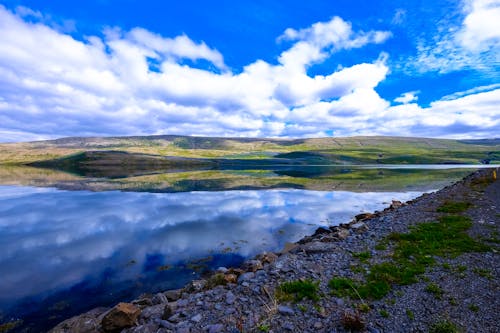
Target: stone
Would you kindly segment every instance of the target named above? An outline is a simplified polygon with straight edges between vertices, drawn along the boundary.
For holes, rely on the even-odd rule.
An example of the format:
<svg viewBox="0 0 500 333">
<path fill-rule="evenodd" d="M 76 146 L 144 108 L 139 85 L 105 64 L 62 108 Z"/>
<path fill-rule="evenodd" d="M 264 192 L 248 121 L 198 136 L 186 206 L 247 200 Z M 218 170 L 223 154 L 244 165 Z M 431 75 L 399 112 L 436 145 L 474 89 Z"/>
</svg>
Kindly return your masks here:
<svg viewBox="0 0 500 333">
<path fill-rule="evenodd" d="M 364 223 L 362 222 L 358 222 L 351 225 L 351 230 L 352 230 L 357 233 L 360 233 L 365 231 L 368 230 L 368 226 Z"/>
<path fill-rule="evenodd" d="M 164 305 L 162 304 L 158 304 L 156 305 L 144 308 L 141 313 L 140 317 L 146 320 L 150 319 L 151 318 L 161 318 L 162 315 L 164 311 Z"/>
<path fill-rule="evenodd" d="M 317 241 L 309 243 L 302 245 L 301 244 L 301 249 L 307 253 L 309 254 L 314 253 L 320 253 L 332 251 L 336 249 L 337 249 L 337 245 L 333 243 L 325 243 Z"/>
<path fill-rule="evenodd" d="M 278 257 L 275 253 L 269 252 L 265 252 L 257 256 L 257 259 L 261 261 L 263 264 L 268 263 L 273 263 Z"/>
<path fill-rule="evenodd" d="M 224 274 L 228 272 L 228 269 L 225 267 L 218 267 L 216 271 L 217 273 L 221 273 Z"/>
<path fill-rule="evenodd" d="M 237 283 L 238 276 L 236 274 L 230 273 L 224 275 L 224 279 L 226 283 Z"/>
<path fill-rule="evenodd" d="M 182 295 L 182 290 L 180 289 L 176 289 L 174 290 L 169 290 L 164 292 L 164 295 L 167 297 L 168 301 L 176 301 L 180 299 Z"/>
<path fill-rule="evenodd" d="M 250 272 L 254 272 L 263 268 L 261 261 L 257 260 L 249 260 L 245 262 L 244 262 L 241 267 L 244 271 Z"/>
<path fill-rule="evenodd" d="M 226 295 L 226 304 L 230 305 L 234 303 L 236 300 L 236 298 L 234 294 L 230 291 L 228 291 Z"/>
<path fill-rule="evenodd" d="M 99 317 L 109 309 L 106 308 L 96 308 L 81 315 L 73 317 L 62 322 L 55 327 L 49 332 L 53 333 L 76 332 L 87 333 L 91 333 L 99 331 L 100 322 Z"/>
<path fill-rule="evenodd" d="M 371 213 L 362 213 L 355 216 L 356 221 L 359 221 L 369 219 L 375 217 L 375 215 Z"/>
<path fill-rule="evenodd" d="M 278 311 L 280 314 L 287 315 L 294 315 L 295 313 L 293 309 L 287 306 L 283 305 L 279 305 L 278 307 Z"/>
<path fill-rule="evenodd" d="M 243 282 L 251 280 L 255 277 L 255 273 L 251 272 L 247 272 L 239 276 L 237 281 L 238 281 L 239 284 L 243 283 Z"/>
<path fill-rule="evenodd" d="M 101 323 L 102 329 L 106 332 L 116 332 L 121 330 L 135 325 L 138 318 L 141 313 L 140 308 L 133 304 L 129 303 L 119 303 L 106 314 L 102 319 Z"/>
<path fill-rule="evenodd" d="M 168 319 L 174 314 L 177 309 L 177 304 L 176 302 L 173 302 L 166 304 L 164 307 L 162 318 L 163 319 Z"/>
<path fill-rule="evenodd" d="M 314 329 L 318 330 L 322 328 L 323 328 L 323 324 L 320 322 L 315 322 L 313 326 L 314 328 Z"/>
<path fill-rule="evenodd" d="M 193 280 L 184 288 L 186 291 L 191 293 L 198 292 L 202 291 L 206 286 L 207 285 L 207 281 L 205 280 Z"/>
<path fill-rule="evenodd" d="M 324 227 L 320 227 L 316 229 L 312 236 L 312 237 L 316 237 L 321 235 L 330 233 L 331 232 L 330 229 Z"/>
<path fill-rule="evenodd" d="M 340 239 L 342 240 L 348 238 L 349 234 L 350 236 L 350 231 L 348 229 L 344 228 L 339 228 L 337 232 L 336 231 L 336 236 Z"/>
<path fill-rule="evenodd" d="M 288 331 L 294 331 L 294 325 L 290 323 L 284 323 L 282 327 L 284 327 L 282 328 Z"/>
<path fill-rule="evenodd" d="M 224 326 L 221 324 L 211 324 L 213 325 L 208 325 L 206 328 L 208 332 L 209 333 L 219 333 L 223 331 L 224 330 Z"/>
<path fill-rule="evenodd" d="M 158 293 L 154 295 L 151 300 L 152 302 L 152 304 L 159 304 L 166 303 L 169 301 L 164 293 Z"/>
<path fill-rule="evenodd" d="M 392 200 L 392 202 L 390 206 L 391 209 L 396 209 L 403 206 L 402 202 L 397 200 Z"/>
<path fill-rule="evenodd" d="M 200 314 L 198 314 L 194 316 L 191 318 L 191 322 L 192 321 L 196 323 L 200 322 L 202 319 L 202 315 Z"/>
</svg>

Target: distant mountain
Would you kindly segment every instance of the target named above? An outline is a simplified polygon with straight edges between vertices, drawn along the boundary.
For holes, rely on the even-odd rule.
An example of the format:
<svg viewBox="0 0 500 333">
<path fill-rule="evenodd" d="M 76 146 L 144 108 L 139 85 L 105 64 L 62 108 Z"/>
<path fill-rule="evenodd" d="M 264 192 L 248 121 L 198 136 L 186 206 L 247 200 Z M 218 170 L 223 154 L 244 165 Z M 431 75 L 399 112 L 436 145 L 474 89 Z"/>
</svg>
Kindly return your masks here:
<svg viewBox="0 0 500 333">
<path fill-rule="evenodd" d="M 113 165 L 119 167 L 148 167 L 161 168 L 195 166 L 202 166 L 208 168 L 231 168 L 275 164 L 293 165 L 366 164 L 475 164 L 500 163 L 500 139 L 462 140 L 378 136 L 333 138 L 286 139 L 197 137 L 170 135 L 154 136 L 104 137 L 72 137 L 53 140 L 19 143 L 0 144 L 0 164 L 34 164 L 55 167 L 61 166 L 87 169 Z"/>
</svg>

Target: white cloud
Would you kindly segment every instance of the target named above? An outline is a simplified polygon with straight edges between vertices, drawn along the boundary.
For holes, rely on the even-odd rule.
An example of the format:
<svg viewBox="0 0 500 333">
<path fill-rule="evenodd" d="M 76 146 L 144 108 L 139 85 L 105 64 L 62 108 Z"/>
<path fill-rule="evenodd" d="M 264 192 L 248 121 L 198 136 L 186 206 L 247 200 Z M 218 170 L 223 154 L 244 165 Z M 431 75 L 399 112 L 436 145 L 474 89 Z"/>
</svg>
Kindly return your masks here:
<svg viewBox="0 0 500 333">
<path fill-rule="evenodd" d="M 498 131 L 498 114 L 492 111 L 500 99 L 496 90 L 459 96 L 451 101 L 438 101 L 424 109 L 415 104 L 416 92 L 405 93 L 397 100 L 407 104 L 392 106 L 374 90 L 388 76 L 387 55 L 382 52 L 379 59 L 342 68 L 323 75 L 309 75 L 307 69 L 313 64 L 334 56 L 336 51 L 357 48 L 370 43 L 379 44 L 391 36 L 385 31 L 353 31 L 350 24 L 337 17 L 299 30 L 287 29 L 279 39 L 292 44 L 280 55 L 276 64 L 258 60 L 245 66 L 239 73 L 233 73 L 225 63 L 222 53 L 202 42 L 197 42 L 184 35 L 167 38 L 137 27 L 127 32 L 116 29 L 107 29 L 103 37 L 91 36 L 78 40 L 44 23 L 32 23 L 0 6 L 0 141 L 26 140 L 64 136 L 177 134 L 217 136 L 308 136 L 376 134 L 442 136 L 489 136 Z M 185 59 L 195 62 L 200 60 L 213 65 L 213 70 L 186 65 Z"/>
<path fill-rule="evenodd" d="M 500 40 L 500 0 L 469 0 L 467 3 L 470 11 L 464 20 L 462 30 L 456 35 L 464 48 L 475 51 L 484 51 L 499 46 Z"/>
<path fill-rule="evenodd" d="M 398 97 L 394 99 L 394 102 L 405 104 L 407 104 L 411 102 L 414 102 L 418 100 L 418 96 L 416 95 L 420 92 L 418 91 L 411 91 L 402 94 Z"/>
<path fill-rule="evenodd" d="M 465 69 L 481 70 L 484 75 L 497 76 L 500 62 L 500 19 L 500 0 L 463 0 L 463 6 L 464 18 L 460 26 L 454 26 L 445 20 L 438 23 L 438 33 L 433 40 L 420 40 L 417 46 L 418 56 L 406 61 L 406 66 L 412 70 L 416 69 L 421 72 L 434 71 L 445 73 Z"/>
</svg>

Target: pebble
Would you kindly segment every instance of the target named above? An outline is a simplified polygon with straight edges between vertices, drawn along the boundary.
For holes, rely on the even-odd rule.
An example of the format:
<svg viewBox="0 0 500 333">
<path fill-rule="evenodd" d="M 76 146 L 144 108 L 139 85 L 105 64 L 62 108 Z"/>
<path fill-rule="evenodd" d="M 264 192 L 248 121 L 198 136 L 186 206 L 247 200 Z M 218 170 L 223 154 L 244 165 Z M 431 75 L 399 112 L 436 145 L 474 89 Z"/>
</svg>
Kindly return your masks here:
<svg viewBox="0 0 500 333">
<path fill-rule="evenodd" d="M 278 306 L 278 311 L 280 314 L 289 315 L 294 315 L 295 313 L 295 311 L 291 308 L 287 306 L 281 305 Z"/>
<path fill-rule="evenodd" d="M 209 333 L 219 333 L 223 331 L 224 330 L 224 326 L 221 324 L 211 324 L 213 325 L 208 325 L 206 328 L 208 332 Z"/>
<path fill-rule="evenodd" d="M 226 295 L 226 304 L 230 305 L 234 303 L 236 299 L 235 295 L 230 291 L 228 291 Z"/>
</svg>

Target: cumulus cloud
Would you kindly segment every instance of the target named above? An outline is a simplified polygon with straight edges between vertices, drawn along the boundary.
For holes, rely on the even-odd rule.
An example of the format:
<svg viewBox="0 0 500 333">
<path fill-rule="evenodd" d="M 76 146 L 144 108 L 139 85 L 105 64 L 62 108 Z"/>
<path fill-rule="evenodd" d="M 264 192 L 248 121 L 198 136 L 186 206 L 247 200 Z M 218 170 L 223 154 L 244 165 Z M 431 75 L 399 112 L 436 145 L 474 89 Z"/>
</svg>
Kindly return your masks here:
<svg viewBox="0 0 500 333">
<path fill-rule="evenodd" d="M 418 91 L 411 91 L 402 94 L 398 97 L 394 99 L 394 102 L 405 104 L 419 100 L 417 94 L 420 92 Z"/>
<path fill-rule="evenodd" d="M 465 69 L 479 70 L 486 74 L 497 76 L 500 60 L 500 19 L 500 0 L 463 0 L 463 6 L 464 18 L 459 26 L 452 25 L 447 21 L 443 21 L 438 24 L 439 32 L 432 41 L 421 40 L 417 46 L 418 56 L 408 62 L 410 68 L 416 68 L 419 72 L 435 71 L 443 73 Z"/>
<path fill-rule="evenodd" d="M 0 5 L 0 141 L 26 140 L 67 136 L 176 134 L 218 136 L 287 136 L 291 137 L 312 136 L 371 134 L 446 136 L 474 134 L 478 126 L 487 126 L 480 133 L 487 135 L 498 122 L 496 116 L 485 109 L 485 103 L 477 100 L 478 106 L 466 103 L 466 108 L 460 106 L 466 95 L 455 100 L 453 107 L 461 107 L 461 111 L 469 117 L 460 116 L 447 109 L 443 109 L 447 126 L 421 120 L 435 113 L 433 107 L 422 109 L 407 95 L 405 105 L 394 107 L 374 90 L 388 76 L 387 53 L 381 52 L 378 58 L 320 75 L 310 75 L 307 70 L 313 65 L 334 57 L 337 51 L 360 48 L 368 44 L 380 44 L 392 36 L 388 31 L 354 31 L 350 23 L 338 17 L 300 29 L 287 28 L 278 41 L 291 44 L 277 58 L 277 63 L 256 60 L 235 73 L 225 64 L 223 55 L 215 48 L 202 41 L 195 41 L 184 35 L 169 38 L 138 27 L 126 32 L 116 28 L 106 29 L 101 37 L 93 36 L 77 39 L 55 28 L 44 20 L 26 20 L 25 15 L 38 16 L 27 9 L 14 13 Z M 472 114 L 484 118 L 482 123 L 470 118 Z M 475 124 L 471 127 L 458 126 L 470 120 Z M 447 125 L 451 118 L 455 127 Z"/>
</svg>

